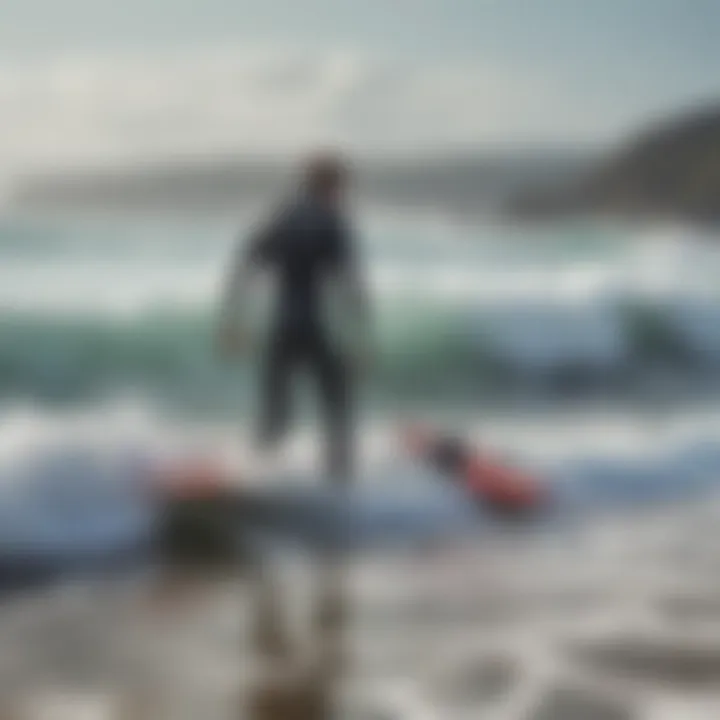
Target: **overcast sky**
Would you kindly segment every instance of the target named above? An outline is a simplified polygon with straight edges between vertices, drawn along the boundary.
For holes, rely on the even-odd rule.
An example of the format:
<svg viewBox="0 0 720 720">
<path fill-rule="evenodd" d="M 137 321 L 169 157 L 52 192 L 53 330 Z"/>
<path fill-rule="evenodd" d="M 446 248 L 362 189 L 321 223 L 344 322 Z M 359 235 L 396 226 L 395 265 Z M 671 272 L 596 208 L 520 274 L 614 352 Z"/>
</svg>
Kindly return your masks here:
<svg viewBox="0 0 720 720">
<path fill-rule="evenodd" d="M 608 143 L 652 118 L 720 97 L 720 0 L 0 0 L 0 162 L 6 169 L 207 152 L 293 153 L 310 145 L 338 143 L 358 152 L 415 154 L 542 144 Z"/>
</svg>

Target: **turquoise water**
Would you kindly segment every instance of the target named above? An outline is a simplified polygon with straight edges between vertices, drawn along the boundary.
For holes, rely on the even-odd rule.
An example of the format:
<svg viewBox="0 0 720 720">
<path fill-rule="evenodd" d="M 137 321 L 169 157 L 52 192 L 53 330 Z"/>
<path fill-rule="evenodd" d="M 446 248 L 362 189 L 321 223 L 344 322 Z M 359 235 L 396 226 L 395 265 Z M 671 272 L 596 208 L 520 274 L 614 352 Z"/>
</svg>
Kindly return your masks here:
<svg viewBox="0 0 720 720">
<path fill-rule="evenodd" d="M 361 226 L 364 257 L 373 296 L 373 364 L 366 395 L 378 406 L 426 401 L 429 405 L 544 395 L 627 392 L 661 371 L 686 380 L 711 374 L 720 361 L 720 301 L 717 289 L 720 255 L 712 244 L 680 228 L 645 229 L 598 223 L 539 228 L 454 223 L 437 218 L 371 216 Z M 234 244 L 248 223 L 97 218 L 91 220 L 10 218 L 0 224 L 0 399 L 8 403 L 19 400 L 72 404 L 133 393 L 155 404 L 202 414 L 247 413 L 252 406 L 254 362 L 232 367 L 217 362 L 212 350 L 215 304 Z"/>
</svg>

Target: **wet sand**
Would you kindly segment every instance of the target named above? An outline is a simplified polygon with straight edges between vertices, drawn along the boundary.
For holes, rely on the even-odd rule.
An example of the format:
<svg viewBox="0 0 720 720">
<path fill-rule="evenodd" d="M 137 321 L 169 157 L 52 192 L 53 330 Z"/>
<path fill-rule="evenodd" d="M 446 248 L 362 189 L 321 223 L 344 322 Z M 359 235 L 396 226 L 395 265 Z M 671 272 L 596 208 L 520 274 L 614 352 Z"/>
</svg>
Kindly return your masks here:
<svg viewBox="0 0 720 720">
<path fill-rule="evenodd" d="M 75 582 L 47 591 L 5 598 L 0 609 L 0 719 L 246 720 L 403 719 L 583 720 L 708 719 L 720 718 L 720 581 L 712 569 L 720 550 L 719 505 L 706 503 L 543 536 L 508 533 L 470 544 L 341 558 L 280 555 L 261 564 L 203 572 L 167 568 L 121 579 Z"/>
</svg>

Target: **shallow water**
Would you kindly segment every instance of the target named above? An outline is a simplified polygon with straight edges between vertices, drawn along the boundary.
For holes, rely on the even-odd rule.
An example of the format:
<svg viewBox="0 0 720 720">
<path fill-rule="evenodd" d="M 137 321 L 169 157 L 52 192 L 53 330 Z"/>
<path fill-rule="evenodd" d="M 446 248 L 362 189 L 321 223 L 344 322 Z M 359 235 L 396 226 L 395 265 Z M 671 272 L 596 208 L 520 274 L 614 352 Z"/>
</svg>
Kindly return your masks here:
<svg viewBox="0 0 720 720">
<path fill-rule="evenodd" d="M 521 719 L 712 718 L 720 706 L 720 585 L 707 570 L 720 549 L 720 504 L 712 502 L 567 533 L 541 537 L 497 536 L 482 543 L 442 544 L 432 548 L 350 556 L 281 555 L 252 566 L 201 573 L 169 568 L 112 580 L 76 582 L 39 595 L 6 600 L 0 613 L 2 717 L 176 718 L 320 719 L 331 718 L 516 718 Z"/>
</svg>

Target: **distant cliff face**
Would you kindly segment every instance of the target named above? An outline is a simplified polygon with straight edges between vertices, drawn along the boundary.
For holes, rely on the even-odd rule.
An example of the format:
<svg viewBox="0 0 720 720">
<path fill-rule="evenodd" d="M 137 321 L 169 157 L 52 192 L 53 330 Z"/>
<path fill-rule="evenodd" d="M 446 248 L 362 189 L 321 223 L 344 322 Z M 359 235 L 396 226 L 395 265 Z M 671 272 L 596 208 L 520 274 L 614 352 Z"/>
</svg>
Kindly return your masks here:
<svg viewBox="0 0 720 720">
<path fill-rule="evenodd" d="M 540 194 L 531 194 L 519 197 L 510 205 L 511 211 L 530 216 L 575 213 L 601 213 L 640 216 L 660 216 L 708 222 L 720 222 L 720 104 L 696 114 L 656 126 L 625 146 L 608 161 L 575 185 Z"/>
</svg>

